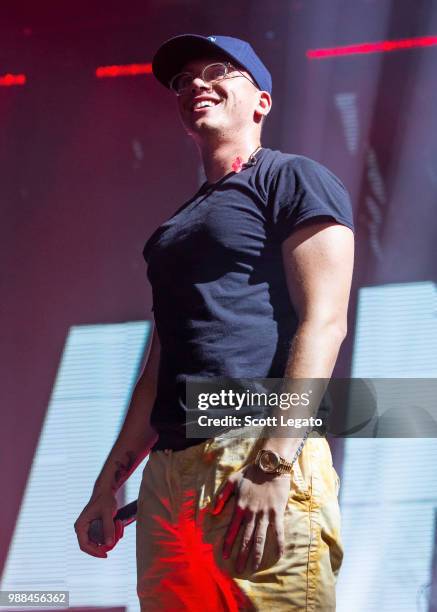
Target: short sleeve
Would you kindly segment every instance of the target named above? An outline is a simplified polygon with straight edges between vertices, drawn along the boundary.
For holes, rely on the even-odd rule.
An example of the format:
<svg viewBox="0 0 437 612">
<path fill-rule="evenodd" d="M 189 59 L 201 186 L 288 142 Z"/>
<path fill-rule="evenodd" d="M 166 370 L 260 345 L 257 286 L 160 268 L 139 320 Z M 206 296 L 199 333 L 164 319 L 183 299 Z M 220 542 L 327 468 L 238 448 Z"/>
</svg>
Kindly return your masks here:
<svg viewBox="0 0 437 612">
<path fill-rule="evenodd" d="M 322 164 L 304 156 L 294 156 L 281 165 L 275 176 L 271 194 L 272 220 L 276 235 L 282 243 L 300 223 L 312 217 L 321 216 L 329 216 L 354 231 L 353 210 L 348 192 L 338 177 Z"/>
</svg>

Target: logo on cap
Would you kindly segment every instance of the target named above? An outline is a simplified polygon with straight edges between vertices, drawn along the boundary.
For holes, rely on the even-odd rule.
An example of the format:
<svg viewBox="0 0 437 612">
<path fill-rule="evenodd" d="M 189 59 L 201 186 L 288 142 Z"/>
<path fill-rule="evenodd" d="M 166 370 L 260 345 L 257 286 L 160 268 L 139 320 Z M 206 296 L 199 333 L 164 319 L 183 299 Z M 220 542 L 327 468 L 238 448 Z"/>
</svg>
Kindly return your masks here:
<svg viewBox="0 0 437 612">
<path fill-rule="evenodd" d="M 216 41 L 216 37 L 212 36 L 208 36 L 207 38 L 212 42 L 215 42 Z"/>
</svg>

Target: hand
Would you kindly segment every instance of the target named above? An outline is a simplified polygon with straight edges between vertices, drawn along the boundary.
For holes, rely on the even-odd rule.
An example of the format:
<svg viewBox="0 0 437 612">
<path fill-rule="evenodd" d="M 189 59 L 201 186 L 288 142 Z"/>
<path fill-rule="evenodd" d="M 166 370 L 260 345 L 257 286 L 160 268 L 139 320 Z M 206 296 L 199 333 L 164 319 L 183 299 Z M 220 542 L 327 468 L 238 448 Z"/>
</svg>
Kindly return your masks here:
<svg viewBox="0 0 437 612">
<path fill-rule="evenodd" d="M 107 492 L 100 492 L 92 496 L 90 500 L 83 510 L 74 524 L 74 528 L 78 539 L 80 549 L 93 557 L 107 558 L 107 552 L 111 550 L 123 536 L 124 532 L 124 524 L 119 520 L 114 521 L 114 517 L 117 511 L 117 503 L 115 495 L 111 490 Z M 106 544 L 102 545 L 97 544 L 91 541 L 88 536 L 88 531 L 90 524 L 95 519 L 101 519 L 103 524 L 103 530 Z"/>
<path fill-rule="evenodd" d="M 234 492 L 236 496 L 233 516 L 224 539 L 223 558 L 229 558 L 240 528 L 244 529 L 236 564 L 236 571 L 240 573 L 244 570 L 252 548 L 252 566 L 254 572 L 259 568 L 263 555 L 269 524 L 272 529 L 271 536 L 275 541 L 280 558 L 284 552 L 284 514 L 290 494 L 290 474 L 277 475 L 264 473 L 258 466 L 251 464 L 232 474 L 218 496 L 212 510 L 213 515 L 219 514 L 230 497 Z"/>
</svg>

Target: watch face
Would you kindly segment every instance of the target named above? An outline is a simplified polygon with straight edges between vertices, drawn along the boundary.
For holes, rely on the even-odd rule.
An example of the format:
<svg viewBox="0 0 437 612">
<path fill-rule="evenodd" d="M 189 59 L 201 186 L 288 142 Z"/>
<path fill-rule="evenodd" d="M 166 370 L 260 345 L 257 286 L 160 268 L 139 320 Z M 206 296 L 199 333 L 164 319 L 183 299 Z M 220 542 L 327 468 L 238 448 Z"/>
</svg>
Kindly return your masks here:
<svg viewBox="0 0 437 612">
<path fill-rule="evenodd" d="M 260 457 L 259 464 L 262 469 L 267 472 L 272 472 L 276 470 L 280 463 L 279 456 L 273 451 L 263 451 Z"/>
</svg>

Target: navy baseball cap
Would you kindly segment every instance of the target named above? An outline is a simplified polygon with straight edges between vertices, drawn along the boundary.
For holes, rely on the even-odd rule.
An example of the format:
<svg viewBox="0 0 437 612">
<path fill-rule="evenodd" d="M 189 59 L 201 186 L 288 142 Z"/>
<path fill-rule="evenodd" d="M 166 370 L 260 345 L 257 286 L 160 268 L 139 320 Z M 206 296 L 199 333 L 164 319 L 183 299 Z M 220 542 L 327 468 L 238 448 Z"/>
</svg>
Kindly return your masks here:
<svg viewBox="0 0 437 612">
<path fill-rule="evenodd" d="M 270 73 L 248 42 L 240 39 L 227 36 L 214 35 L 208 36 L 189 34 L 174 36 L 162 44 L 155 54 L 152 63 L 152 70 L 155 77 L 165 86 L 169 89 L 169 83 L 174 75 L 180 72 L 185 63 L 195 59 L 203 54 L 209 55 L 213 52 L 224 53 L 230 60 L 234 60 L 251 75 L 259 89 L 263 91 L 272 92 L 272 79 Z"/>
</svg>

